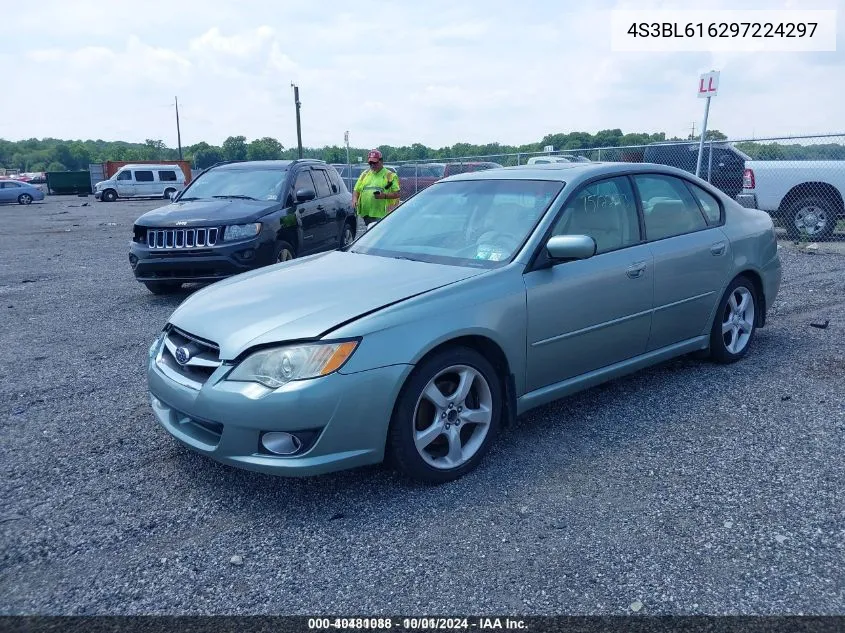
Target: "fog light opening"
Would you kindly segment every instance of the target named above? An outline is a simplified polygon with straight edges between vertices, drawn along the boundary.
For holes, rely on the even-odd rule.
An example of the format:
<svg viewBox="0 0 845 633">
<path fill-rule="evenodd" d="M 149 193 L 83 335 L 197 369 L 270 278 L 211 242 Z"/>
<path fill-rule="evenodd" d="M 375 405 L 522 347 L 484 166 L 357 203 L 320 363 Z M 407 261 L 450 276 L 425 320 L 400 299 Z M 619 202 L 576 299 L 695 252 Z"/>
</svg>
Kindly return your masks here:
<svg viewBox="0 0 845 633">
<path fill-rule="evenodd" d="M 292 455 L 298 452 L 302 447 L 302 442 L 297 436 L 289 433 L 281 432 L 269 432 L 264 434 L 261 439 L 262 446 L 268 451 L 274 454 L 285 456 Z"/>
</svg>

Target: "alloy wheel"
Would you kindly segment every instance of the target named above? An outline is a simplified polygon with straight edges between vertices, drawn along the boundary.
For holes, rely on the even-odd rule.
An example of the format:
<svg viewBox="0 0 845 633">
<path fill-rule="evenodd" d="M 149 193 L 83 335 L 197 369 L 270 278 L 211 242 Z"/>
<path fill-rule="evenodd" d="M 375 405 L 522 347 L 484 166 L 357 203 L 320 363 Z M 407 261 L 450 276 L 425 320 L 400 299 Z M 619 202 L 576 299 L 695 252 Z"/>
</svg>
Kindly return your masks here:
<svg viewBox="0 0 845 633">
<path fill-rule="evenodd" d="M 414 443 L 419 454 L 428 465 L 441 470 L 454 469 L 469 461 L 481 447 L 489 431 L 493 416 L 493 398 L 490 386 L 482 374 L 474 368 L 466 365 L 453 365 L 441 371 L 428 382 L 418 399 L 412 419 L 414 424 Z"/>
<path fill-rule="evenodd" d="M 737 354 L 743 351 L 748 344 L 753 330 L 755 319 L 755 310 L 754 297 L 751 291 L 743 286 L 738 286 L 732 293 L 725 307 L 722 322 L 722 337 L 726 350 L 732 354 Z"/>
</svg>

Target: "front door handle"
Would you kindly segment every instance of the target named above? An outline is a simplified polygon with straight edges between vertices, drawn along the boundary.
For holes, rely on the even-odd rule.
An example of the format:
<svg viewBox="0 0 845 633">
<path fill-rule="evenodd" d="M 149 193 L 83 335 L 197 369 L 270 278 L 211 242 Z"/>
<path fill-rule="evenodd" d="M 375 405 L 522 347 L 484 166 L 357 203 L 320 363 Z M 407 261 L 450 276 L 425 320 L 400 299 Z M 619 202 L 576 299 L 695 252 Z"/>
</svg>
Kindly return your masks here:
<svg viewBox="0 0 845 633">
<path fill-rule="evenodd" d="M 627 276 L 631 278 L 637 278 L 641 277 L 646 268 L 646 262 L 636 262 L 627 268 Z"/>
<path fill-rule="evenodd" d="M 726 250 L 726 243 L 723 241 L 712 244 L 710 248 L 710 252 L 715 256 L 720 256 L 724 254 Z"/>
</svg>

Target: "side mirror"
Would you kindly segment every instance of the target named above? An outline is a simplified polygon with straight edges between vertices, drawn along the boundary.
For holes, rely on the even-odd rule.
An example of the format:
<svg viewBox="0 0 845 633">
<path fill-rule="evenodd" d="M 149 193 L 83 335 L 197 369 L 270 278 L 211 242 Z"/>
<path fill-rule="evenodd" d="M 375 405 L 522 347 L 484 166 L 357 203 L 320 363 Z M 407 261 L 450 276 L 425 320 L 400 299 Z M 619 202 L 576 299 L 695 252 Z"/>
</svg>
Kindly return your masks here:
<svg viewBox="0 0 845 633">
<path fill-rule="evenodd" d="M 296 191 L 295 196 L 295 202 L 304 202 L 316 199 L 316 193 L 313 189 L 305 188 Z"/>
<path fill-rule="evenodd" d="M 546 248 L 549 255 L 553 260 L 578 260 L 590 258 L 595 255 L 597 249 L 597 245 L 593 237 L 585 235 L 558 235 L 550 238 L 547 243 Z"/>
</svg>

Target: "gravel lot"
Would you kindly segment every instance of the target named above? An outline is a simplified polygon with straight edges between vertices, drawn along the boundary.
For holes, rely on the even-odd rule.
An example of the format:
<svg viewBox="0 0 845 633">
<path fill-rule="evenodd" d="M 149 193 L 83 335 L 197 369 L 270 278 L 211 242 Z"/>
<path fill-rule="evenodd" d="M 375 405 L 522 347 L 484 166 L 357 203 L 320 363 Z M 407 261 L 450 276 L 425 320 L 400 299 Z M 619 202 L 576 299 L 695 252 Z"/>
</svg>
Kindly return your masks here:
<svg viewBox="0 0 845 633">
<path fill-rule="evenodd" d="M 184 296 L 155 297 L 133 279 L 126 256 L 132 221 L 156 202 L 85 203 L 84 198 L 50 198 L 44 205 L 0 207 L 0 305 L 1 315 L 0 405 L 2 482 L 0 516 L 0 613 L 5 614 L 312 614 L 455 614 L 490 611 L 529 614 L 665 614 L 845 614 L 845 254 L 801 253 L 784 243 L 785 285 L 747 359 L 726 368 L 684 358 L 529 413 L 503 435 L 476 473 L 438 489 L 409 485 L 380 466 L 308 480 L 288 480 L 232 470 L 183 449 L 156 424 L 146 401 L 144 367 L 148 345 Z M 809 326 L 830 320 L 826 330 Z"/>
</svg>

